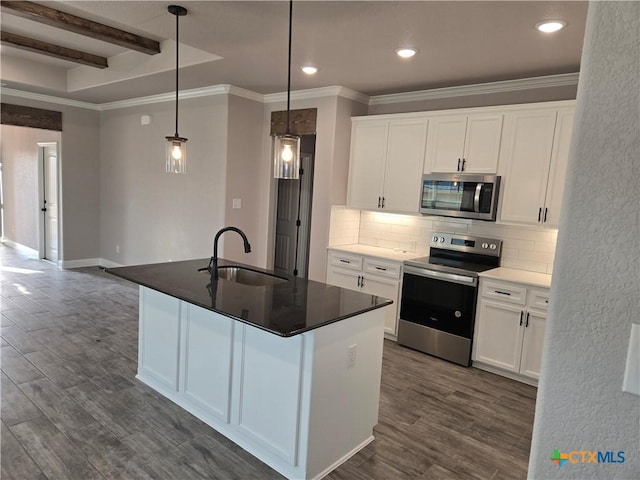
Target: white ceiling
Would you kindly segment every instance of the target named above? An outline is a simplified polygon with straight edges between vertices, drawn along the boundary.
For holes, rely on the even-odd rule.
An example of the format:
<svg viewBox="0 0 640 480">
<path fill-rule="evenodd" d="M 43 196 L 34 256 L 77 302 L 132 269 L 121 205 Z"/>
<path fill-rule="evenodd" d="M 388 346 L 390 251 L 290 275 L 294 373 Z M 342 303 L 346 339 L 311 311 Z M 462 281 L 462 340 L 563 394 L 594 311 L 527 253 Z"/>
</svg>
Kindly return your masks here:
<svg viewBox="0 0 640 480">
<path fill-rule="evenodd" d="M 368 95 L 395 93 L 443 87 L 575 72 L 579 70 L 587 7 L 587 1 L 472 1 L 297 1 L 294 6 L 292 91 L 334 85 L 344 86 Z M 161 41 L 163 52 L 155 58 L 3 13 L 0 22 L 2 30 L 109 57 L 109 73 L 5 46 L 1 46 L 2 82 L 9 87 L 98 103 L 169 92 L 175 88 L 174 66 L 175 17 L 167 12 L 168 1 L 78 1 L 38 2 L 57 9 Z M 188 15 L 180 18 L 180 53 L 187 52 L 180 71 L 180 88 L 187 89 L 223 84 L 229 84 L 263 94 L 286 91 L 287 65 L 288 1 L 182 1 L 177 3 L 189 9 Z M 566 20 L 567 28 L 555 34 L 542 34 L 533 28 L 537 22 L 555 18 Z M 67 79 L 66 88 L 30 73 L 35 64 L 45 66 L 55 75 Z M 401 45 L 413 45 L 420 51 L 412 60 L 401 60 L 393 51 Z M 311 78 L 297 69 L 305 63 L 315 64 L 321 70 Z"/>
</svg>

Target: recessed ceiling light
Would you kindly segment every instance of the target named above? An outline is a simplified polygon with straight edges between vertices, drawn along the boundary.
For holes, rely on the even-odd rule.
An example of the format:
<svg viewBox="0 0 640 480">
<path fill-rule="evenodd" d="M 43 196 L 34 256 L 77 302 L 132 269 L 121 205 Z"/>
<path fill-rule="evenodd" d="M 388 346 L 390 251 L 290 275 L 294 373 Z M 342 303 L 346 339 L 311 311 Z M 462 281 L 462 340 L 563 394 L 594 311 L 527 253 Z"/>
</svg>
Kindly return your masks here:
<svg viewBox="0 0 640 480">
<path fill-rule="evenodd" d="M 560 30 L 566 26 L 566 22 L 561 20 L 553 20 L 549 21 L 545 21 L 537 24 L 536 27 L 539 31 L 546 33 L 550 33 L 555 32 Z"/>
<path fill-rule="evenodd" d="M 417 49 L 413 47 L 402 47 L 395 50 L 395 51 L 397 55 L 403 58 L 408 58 L 412 57 L 417 53 Z"/>
<path fill-rule="evenodd" d="M 310 75 L 317 73 L 318 69 L 317 67 L 309 65 L 305 65 L 307 66 L 302 66 L 301 69 L 305 74 Z"/>
</svg>

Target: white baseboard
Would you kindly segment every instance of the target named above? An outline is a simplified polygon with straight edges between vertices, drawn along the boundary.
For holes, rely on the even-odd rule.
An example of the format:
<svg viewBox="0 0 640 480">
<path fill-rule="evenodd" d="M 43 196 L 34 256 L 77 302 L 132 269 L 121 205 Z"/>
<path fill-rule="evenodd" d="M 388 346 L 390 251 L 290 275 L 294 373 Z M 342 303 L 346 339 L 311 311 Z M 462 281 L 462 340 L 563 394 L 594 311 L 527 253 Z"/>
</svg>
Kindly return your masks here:
<svg viewBox="0 0 640 480">
<path fill-rule="evenodd" d="M 39 258 L 39 251 L 21 244 L 5 238 L 2 241 L 3 244 L 14 249 L 23 254 L 31 258 Z"/>
<path fill-rule="evenodd" d="M 60 262 L 61 267 L 65 269 L 77 268 L 84 267 L 95 266 L 99 266 L 107 268 L 111 268 L 123 266 L 123 265 L 101 258 L 85 258 L 87 259 L 69 260 L 64 260 Z"/>
<path fill-rule="evenodd" d="M 115 268 L 124 266 L 126 266 L 121 264 L 102 258 L 100 260 L 100 266 L 104 267 L 105 268 Z"/>
</svg>

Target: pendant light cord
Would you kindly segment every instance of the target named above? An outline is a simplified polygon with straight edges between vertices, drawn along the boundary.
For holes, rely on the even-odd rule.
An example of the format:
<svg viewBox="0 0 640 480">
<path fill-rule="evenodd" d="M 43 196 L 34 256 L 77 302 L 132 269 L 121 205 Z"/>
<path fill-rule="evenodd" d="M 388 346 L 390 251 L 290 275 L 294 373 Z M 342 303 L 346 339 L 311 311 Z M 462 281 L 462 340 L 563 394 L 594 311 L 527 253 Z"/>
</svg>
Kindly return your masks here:
<svg viewBox="0 0 640 480">
<path fill-rule="evenodd" d="M 286 133 L 290 134 L 290 100 L 291 78 L 291 61 L 292 53 L 291 55 L 292 47 L 292 20 L 293 4 L 293 0 L 290 0 L 289 17 L 289 27 L 288 50 L 288 75 L 287 98 L 287 128 Z"/>
<path fill-rule="evenodd" d="M 175 107 L 176 111 L 175 134 L 176 139 L 179 137 L 178 130 L 178 103 L 179 81 L 179 72 L 178 74 L 179 66 L 179 19 L 180 15 L 176 14 L 176 71 L 175 78 L 176 86 L 176 90 Z"/>
</svg>

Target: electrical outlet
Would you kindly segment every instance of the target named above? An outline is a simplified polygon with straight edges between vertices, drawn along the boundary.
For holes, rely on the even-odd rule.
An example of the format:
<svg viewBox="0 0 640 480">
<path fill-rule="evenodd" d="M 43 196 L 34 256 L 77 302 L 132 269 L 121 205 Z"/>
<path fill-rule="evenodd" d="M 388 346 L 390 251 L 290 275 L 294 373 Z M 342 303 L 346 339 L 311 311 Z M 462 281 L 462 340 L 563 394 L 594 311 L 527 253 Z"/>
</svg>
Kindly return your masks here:
<svg viewBox="0 0 640 480">
<path fill-rule="evenodd" d="M 118 245 L 116 245 L 116 249 L 115 247 L 116 253 L 120 253 L 120 246 Z"/>
<path fill-rule="evenodd" d="M 347 349 L 346 366 L 348 368 L 354 367 L 356 365 L 357 353 L 357 344 L 352 344 L 354 345 L 350 345 Z"/>
</svg>

